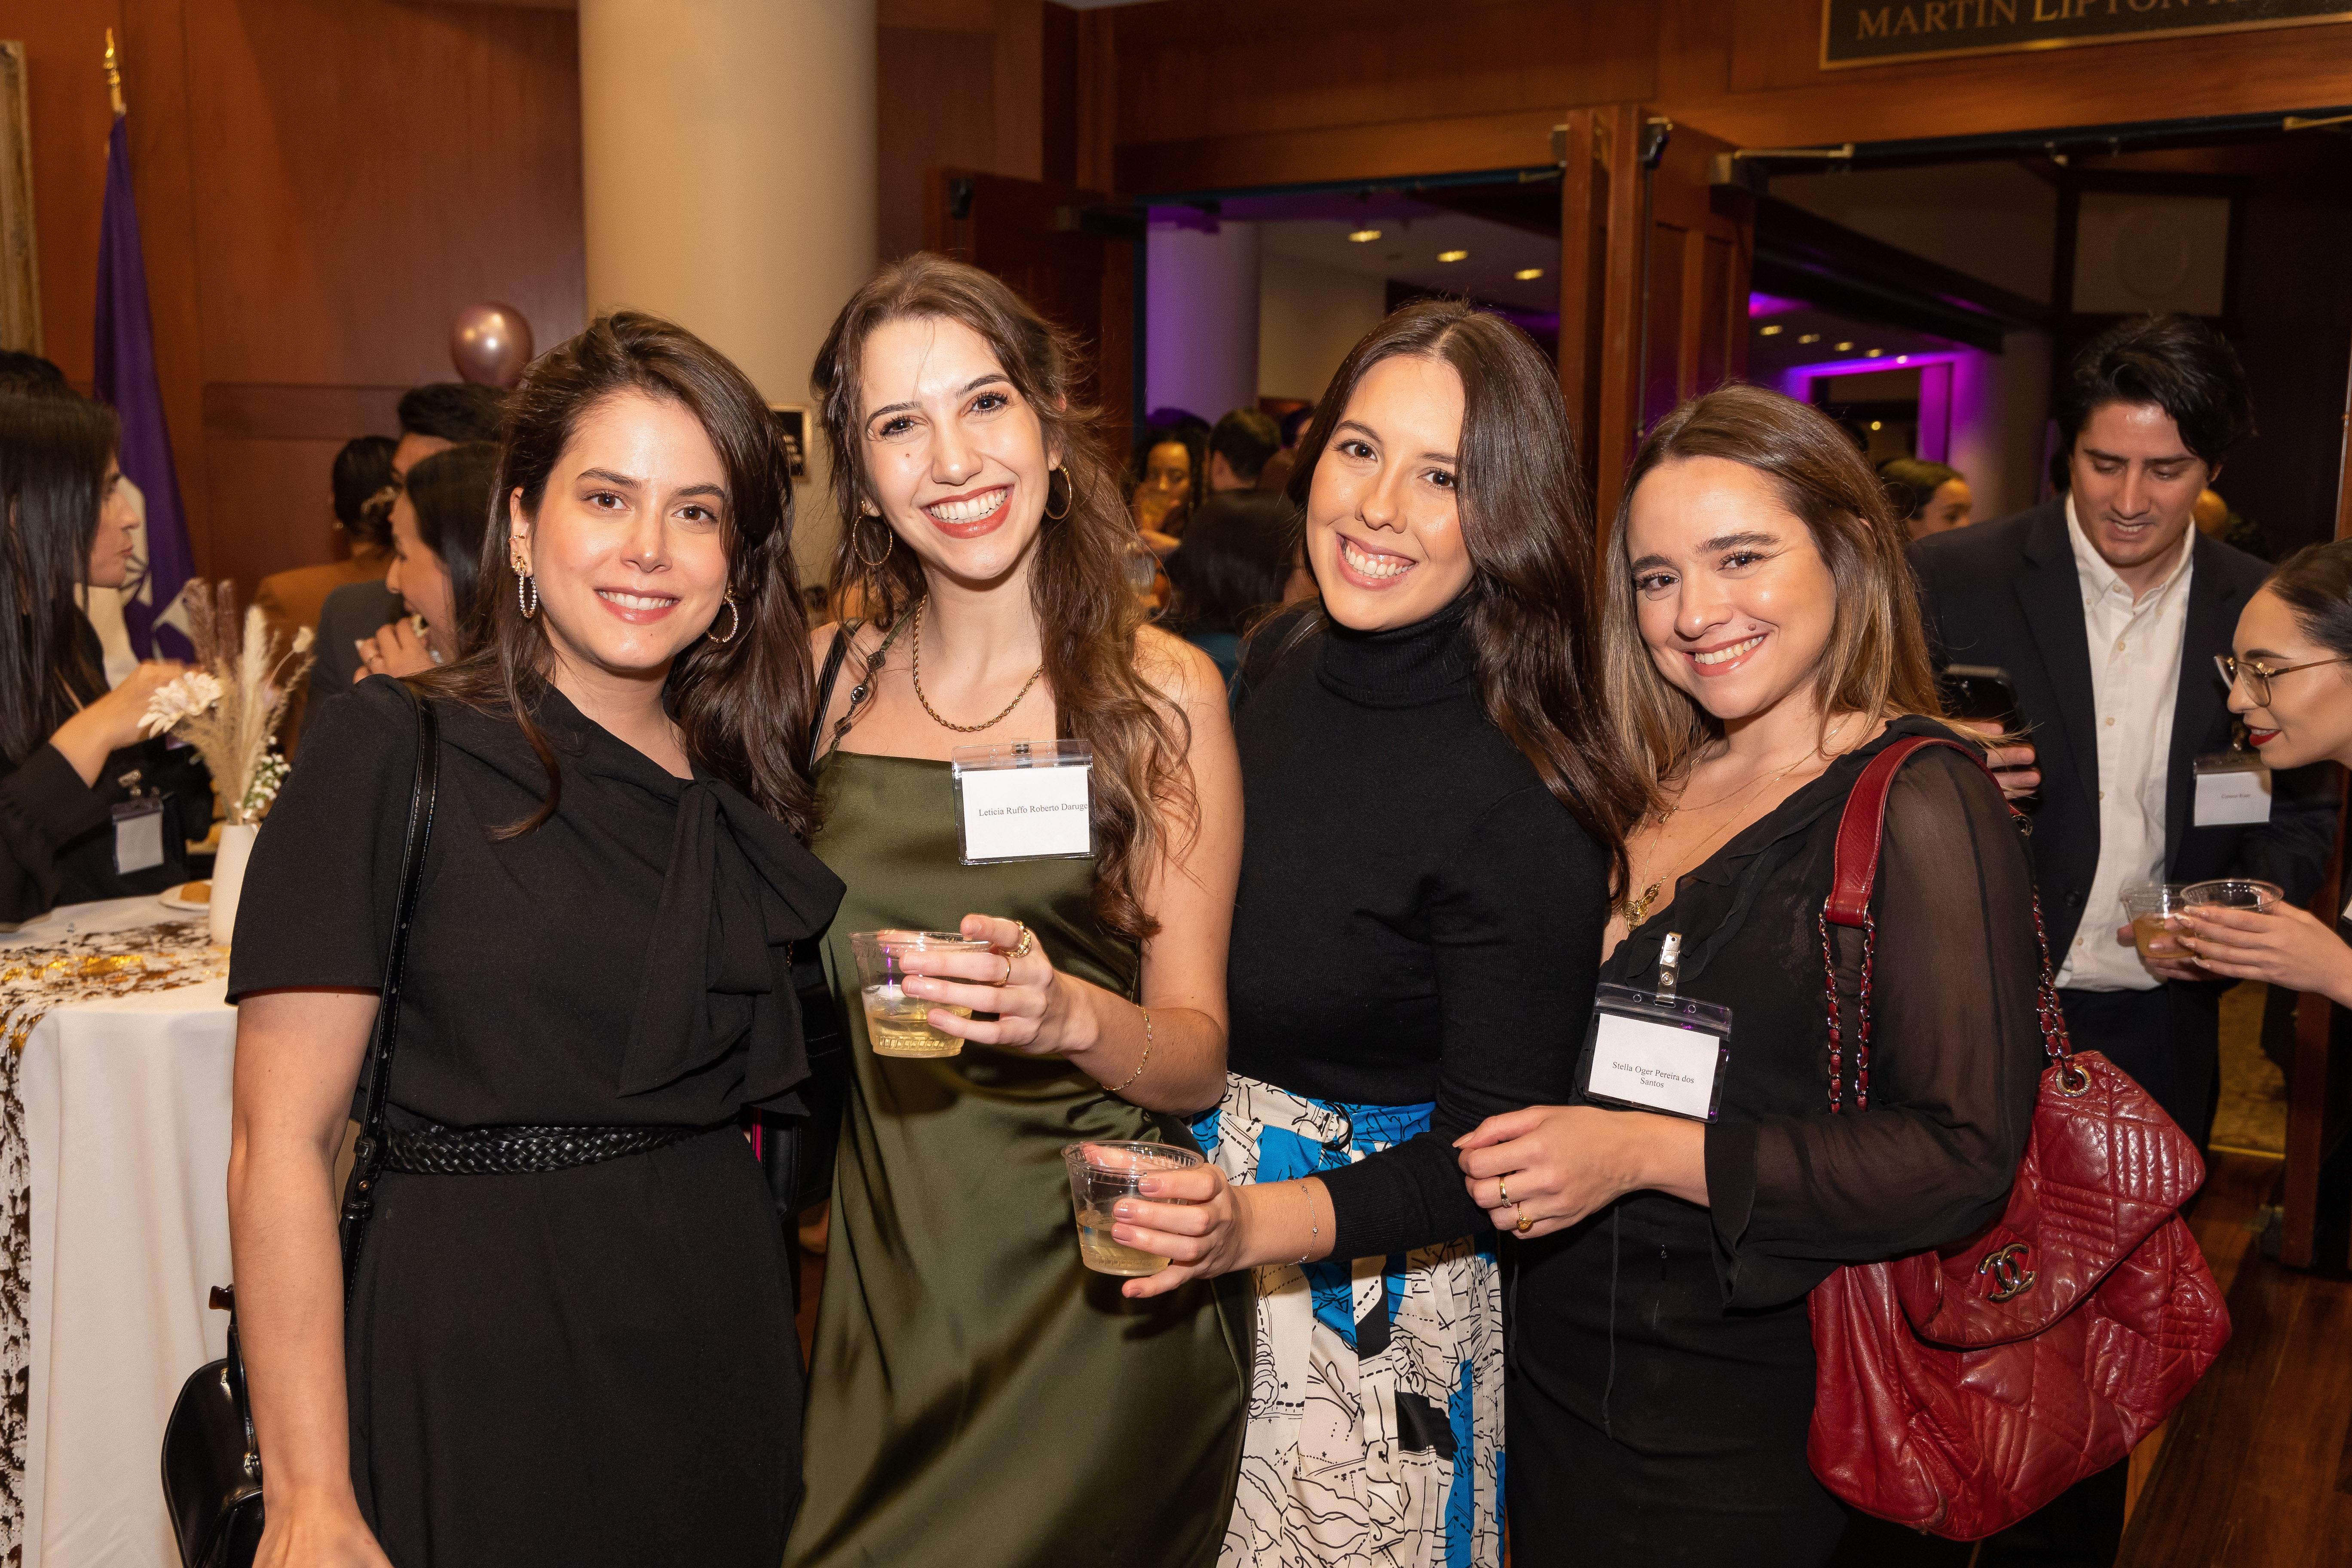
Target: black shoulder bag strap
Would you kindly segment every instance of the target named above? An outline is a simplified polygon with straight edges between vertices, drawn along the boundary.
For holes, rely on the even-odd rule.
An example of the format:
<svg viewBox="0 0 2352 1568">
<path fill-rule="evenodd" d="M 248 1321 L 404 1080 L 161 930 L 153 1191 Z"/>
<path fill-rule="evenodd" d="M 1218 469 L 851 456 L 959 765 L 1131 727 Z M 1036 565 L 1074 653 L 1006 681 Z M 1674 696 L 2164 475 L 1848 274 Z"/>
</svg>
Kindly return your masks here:
<svg viewBox="0 0 2352 1568">
<path fill-rule="evenodd" d="M 437 722 L 429 700 L 412 692 L 417 713 L 417 752 L 397 903 L 378 1010 L 362 1075 L 363 1112 L 341 1216 L 341 1241 L 348 1306 L 383 1158 L 383 1140 L 389 1075 L 398 1032 L 407 946 L 418 897 L 437 794 L 438 750 Z"/>
</svg>

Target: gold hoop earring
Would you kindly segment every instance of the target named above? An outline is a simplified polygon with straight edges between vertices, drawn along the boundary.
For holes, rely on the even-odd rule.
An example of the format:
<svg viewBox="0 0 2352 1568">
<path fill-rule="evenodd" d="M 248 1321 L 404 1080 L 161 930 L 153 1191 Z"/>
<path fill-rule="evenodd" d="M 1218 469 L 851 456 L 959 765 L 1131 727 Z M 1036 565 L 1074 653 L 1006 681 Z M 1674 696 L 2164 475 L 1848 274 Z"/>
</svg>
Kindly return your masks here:
<svg viewBox="0 0 2352 1568">
<path fill-rule="evenodd" d="M 539 606 L 539 596 L 534 574 L 528 572 L 519 572 L 517 585 L 519 608 L 524 619 L 533 618 Z"/>
<path fill-rule="evenodd" d="M 1065 485 L 1065 505 L 1060 512 L 1052 511 L 1050 505 L 1052 480 L 1049 474 L 1049 490 L 1046 506 L 1044 514 L 1047 520 L 1058 521 L 1067 518 L 1075 502 L 1075 482 L 1066 464 L 1057 464 L 1052 472 L 1061 476 Z"/>
<path fill-rule="evenodd" d="M 740 633 L 743 623 L 742 614 L 732 595 L 730 591 L 724 596 L 724 606 L 732 616 L 730 633 L 722 638 L 710 633 L 711 640 L 723 645 L 731 643 Z"/>
<path fill-rule="evenodd" d="M 860 563 L 869 570 L 877 570 L 887 563 L 895 548 L 895 531 L 885 523 L 886 549 L 880 559 L 868 559 L 862 548 L 862 527 L 866 518 L 871 517 L 879 521 L 879 518 L 876 514 L 861 513 L 858 529 L 853 535 L 853 550 Z"/>
</svg>

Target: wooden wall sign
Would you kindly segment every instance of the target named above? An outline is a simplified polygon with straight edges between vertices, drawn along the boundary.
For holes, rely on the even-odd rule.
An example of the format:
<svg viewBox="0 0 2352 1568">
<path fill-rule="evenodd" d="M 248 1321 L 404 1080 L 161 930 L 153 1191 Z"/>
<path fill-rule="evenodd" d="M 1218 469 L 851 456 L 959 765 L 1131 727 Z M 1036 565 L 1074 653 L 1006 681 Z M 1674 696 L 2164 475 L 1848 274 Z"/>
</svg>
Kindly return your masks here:
<svg viewBox="0 0 2352 1568">
<path fill-rule="evenodd" d="M 2352 0 L 1824 0 L 1821 67 L 1827 69 L 1922 59 L 2053 48 L 2195 34 L 2221 33 L 2352 20 Z"/>
</svg>

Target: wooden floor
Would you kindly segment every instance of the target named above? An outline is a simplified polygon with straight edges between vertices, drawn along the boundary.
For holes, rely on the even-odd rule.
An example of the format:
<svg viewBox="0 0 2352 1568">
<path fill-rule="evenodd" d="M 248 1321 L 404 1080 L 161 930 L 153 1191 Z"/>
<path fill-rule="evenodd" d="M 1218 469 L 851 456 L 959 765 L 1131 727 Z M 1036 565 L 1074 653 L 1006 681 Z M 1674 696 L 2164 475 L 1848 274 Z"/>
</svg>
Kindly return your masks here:
<svg viewBox="0 0 2352 1568">
<path fill-rule="evenodd" d="M 2307 1568 L 2352 1563 L 2352 1278 L 2343 1270 L 2341 1237 L 2331 1245 L 2339 1267 L 2321 1273 L 2288 1269 L 2261 1255 L 2256 1226 L 2262 1206 L 2273 1201 L 2284 1165 L 2274 1159 L 2217 1152 L 2190 1222 L 2230 1304 L 2233 1338 L 2211 1370 L 2136 1466 L 2136 1500 L 2116 1568 Z"/>
</svg>

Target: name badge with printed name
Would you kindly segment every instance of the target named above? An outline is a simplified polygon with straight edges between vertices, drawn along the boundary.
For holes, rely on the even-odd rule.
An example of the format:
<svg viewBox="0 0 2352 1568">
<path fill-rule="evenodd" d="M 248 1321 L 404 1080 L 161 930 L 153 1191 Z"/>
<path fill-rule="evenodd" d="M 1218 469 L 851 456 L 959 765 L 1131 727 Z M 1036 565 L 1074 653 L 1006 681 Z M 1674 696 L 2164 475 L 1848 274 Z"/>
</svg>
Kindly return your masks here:
<svg viewBox="0 0 2352 1568">
<path fill-rule="evenodd" d="M 965 865 L 995 864 L 1016 860 L 1088 858 L 1094 853 L 1091 834 L 1091 746 L 1081 740 L 958 748 L 950 754 L 961 834 L 961 860 Z"/>
<path fill-rule="evenodd" d="M 1586 1046 L 1576 1078 L 1587 1100 L 1710 1122 L 1718 1115 L 1729 1050 L 1731 1010 L 1713 1004 L 1606 984 L 1598 987 Z"/>
<path fill-rule="evenodd" d="M 112 808 L 115 866 L 118 874 L 126 875 L 160 867 L 163 862 L 163 800 L 159 796 L 147 796 L 122 802 Z"/>
<path fill-rule="evenodd" d="M 2194 779 L 2192 826 L 2199 827 L 2263 824 L 2270 819 L 2272 798 L 2272 774 L 2257 756 L 2243 752 L 2196 758 L 2192 764 Z"/>
</svg>

